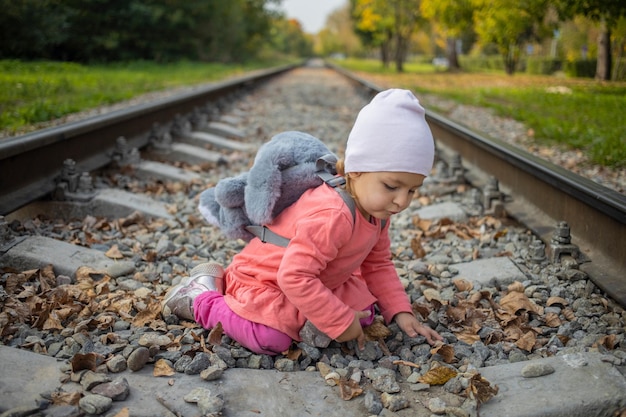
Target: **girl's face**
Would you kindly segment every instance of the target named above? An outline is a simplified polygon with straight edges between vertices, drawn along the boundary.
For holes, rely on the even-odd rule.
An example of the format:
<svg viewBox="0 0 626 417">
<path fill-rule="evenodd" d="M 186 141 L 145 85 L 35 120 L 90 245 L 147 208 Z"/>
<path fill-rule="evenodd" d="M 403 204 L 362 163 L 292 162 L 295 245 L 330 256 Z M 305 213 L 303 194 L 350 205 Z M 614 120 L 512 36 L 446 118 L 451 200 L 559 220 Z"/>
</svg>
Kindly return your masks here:
<svg viewBox="0 0 626 417">
<path fill-rule="evenodd" d="M 384 220 L 408 207 L 416 191 L 423 183 L 425 176 L 419 174 L 403 172 L 365 172 L 363 173 L 349 173 L 351 184 L 351 189 L 354 195 L 357 207 L 362 214 L 367 218 L 372 216 L 378 219 Z"/>
</svg>

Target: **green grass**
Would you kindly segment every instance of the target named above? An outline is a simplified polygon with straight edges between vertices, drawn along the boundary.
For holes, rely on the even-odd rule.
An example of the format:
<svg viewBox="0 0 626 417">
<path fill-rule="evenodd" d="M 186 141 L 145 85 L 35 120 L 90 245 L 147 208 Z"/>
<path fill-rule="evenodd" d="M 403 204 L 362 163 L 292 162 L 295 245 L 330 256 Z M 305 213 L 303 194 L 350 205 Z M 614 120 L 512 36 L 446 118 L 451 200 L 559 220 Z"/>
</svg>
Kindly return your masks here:
<svg viewBox="0 0 626 417">
<path fill-rule="evenodd" d="M 259 62 L 242 65 L 235 65 L 183 62 L 172 64 L 158 64 L 150 62 L 135 62 L 111 65 L 87 66 L 73 63 L 51 62 L 24 62 L 13 60 L 0 61 L 0 130 L 12 134 L 21 133 L 33 129 L 32 125 L 58 118 L 83 110 L 122 101 L 144 93 L 181 86 L 210 82 L 241 74 L 247 71 L 277 65 Z"/>
<path fill-rule="evenodd" d="M 407 88 L 419 93 L 435 94 L 466 104 L 492 108 L 500 115 L 514 118 L 534 130 L 535 143 L 550 146 L 556 145 L 584 151 L 594 163 L 615 168 L 626 168 L 626 124 L 623 119 L 626 106 L 626 82 L 600 82 L 589 79 L 520 74 L 509 76 L 503 73 L 450 73 L 437 71 L 430 64 L 408 63 L 403 74 L 397 74 L 393 68 L 383 69 L 378 61 L 368 60 L 345 60 L 337 63 L 343 67 L 358 73 L 381 87 L 396 87 Z M 561 92 L 553 92 L 554 87 L 559 87 Z"/>
</svg>

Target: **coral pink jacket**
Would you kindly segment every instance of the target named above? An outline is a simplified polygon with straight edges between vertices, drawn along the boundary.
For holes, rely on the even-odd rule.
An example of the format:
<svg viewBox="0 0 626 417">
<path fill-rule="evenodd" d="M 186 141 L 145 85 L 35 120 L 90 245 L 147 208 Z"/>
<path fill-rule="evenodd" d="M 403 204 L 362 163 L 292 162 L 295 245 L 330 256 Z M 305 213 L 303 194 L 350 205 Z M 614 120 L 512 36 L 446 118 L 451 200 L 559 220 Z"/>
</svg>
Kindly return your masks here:
<svg viewBox="0 0 626 417">
<path fill-rule="evenodd" d="M 382 231 L 379 220 L 371 223 L 356 210 L 355 220 L 339 194 L 329 186 L 323 185 L 306 191 L 298 201 L 283 211 L 270 227 L 275 232 L 292 240 L 286 249 L 254 238 L 233 260 L 225 272 L 226 295 L 224 300 L 232 310 L 243 318 L 280 330 L 296 340 L 300 340 L 299 331 L 307 319 L 333 339 L 339 337 L 354 320 L 353 310 L 364 310 L 375 302 L 387 323 L 399 312 L 411 312 L 411 306 L 391 259 L 388 231 L 389 221 Z"/>
</svg>

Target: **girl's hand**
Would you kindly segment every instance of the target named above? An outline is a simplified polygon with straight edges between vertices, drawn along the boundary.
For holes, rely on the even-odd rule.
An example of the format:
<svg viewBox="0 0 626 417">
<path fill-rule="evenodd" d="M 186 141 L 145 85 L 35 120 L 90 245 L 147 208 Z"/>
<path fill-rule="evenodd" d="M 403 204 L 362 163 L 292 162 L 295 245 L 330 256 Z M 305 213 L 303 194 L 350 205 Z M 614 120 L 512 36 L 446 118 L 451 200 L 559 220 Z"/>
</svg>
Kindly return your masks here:
<svg viewBox="0 0 626 417">
<path fill-rule="evenodd" d="M 421 324 L 413 314 L 406 312 L 402 312 L 395 315 L 395 320 L 399 327 L 410 337 L 415 337 L 419 334 L 425 337 L 429 344 L 433 345 L 437 341 L 443 341 L 443 337 L 434 330 Z"/>
<path fill-rule="evenodd" d="M 354 311 L 354 318 L 352 324 L 338 337 L 335 339 L 339 342 L 344 342 L 355 339 L 357 340 L 358 348 L 362 351 L 365 347 L 365 337 L 359 319 L 369 317 L 371 313 L 368 309 L 367 311 Z"/>
</svg>

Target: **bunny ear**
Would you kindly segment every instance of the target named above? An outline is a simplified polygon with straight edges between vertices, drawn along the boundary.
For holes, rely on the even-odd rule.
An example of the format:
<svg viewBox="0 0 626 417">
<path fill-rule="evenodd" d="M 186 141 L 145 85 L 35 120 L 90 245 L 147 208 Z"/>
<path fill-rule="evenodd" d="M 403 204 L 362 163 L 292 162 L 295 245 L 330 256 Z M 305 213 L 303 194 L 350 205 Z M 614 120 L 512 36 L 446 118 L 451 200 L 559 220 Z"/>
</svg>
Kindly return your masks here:
<svg viewBox="0 0 626 417">
<path fill-rule="evenodd" d="M 221 227 L 219 220 L 219 216 L 220 206 L 215 199 L 215 188 L 209 188 L 201 193 L 199 199 L 198 208 L 200 212 L 207 222 L 217 227 Z"/>
<path fill-rule="evenodd" d="M 247 214 L 252 223 L 259 224 L 264 224 L 269 223 L 272 219 L 272 212 L 281 195 L 282 173 L 277 165 L 266 159 L 267 160 L 258 161 L 253 168 L 255 168 L 254 175 L 251 171 L 248 183 L 245 188 L 245 205 Z"/>
<path fill-rule="evenodd" d="M 220 206 L 231 208 L 243 207 L 245 202 L 244 195 L 245 189 L 247 182 L 248 173 L 243 173 L 235 177 L 224 178 L 218 182 L 215 188 L 215 199 Z"/>
</svg>

